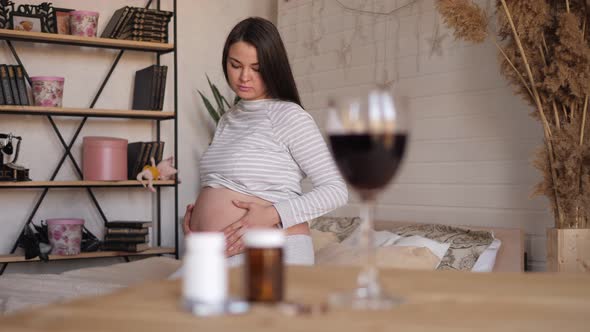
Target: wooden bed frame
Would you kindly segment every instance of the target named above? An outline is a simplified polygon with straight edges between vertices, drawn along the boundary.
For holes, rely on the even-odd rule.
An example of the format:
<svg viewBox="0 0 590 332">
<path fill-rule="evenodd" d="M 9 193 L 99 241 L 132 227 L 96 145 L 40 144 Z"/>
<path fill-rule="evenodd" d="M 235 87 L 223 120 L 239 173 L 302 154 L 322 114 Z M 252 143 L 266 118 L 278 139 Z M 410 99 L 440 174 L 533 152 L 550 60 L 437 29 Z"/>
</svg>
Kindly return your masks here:
<svg viewBox="0 0 590 332">
<path fill-rule="evenodd" d="M 496 238 L 502 242 L 496 258 L 493 272 L 524 272 L 526 264 L 526 257 L 524 239 L 524 232 L 518 228 L 506 228 L 486 227 L 458 225 L 460 227 L 475 230 L 484 230 L 492 232 Z M 389 230 L 393 226 L 402 226 L 416 223 L 407 222 L 389 221 L 381 220 L 375 222 L 375 230 Z"/>
</svg>

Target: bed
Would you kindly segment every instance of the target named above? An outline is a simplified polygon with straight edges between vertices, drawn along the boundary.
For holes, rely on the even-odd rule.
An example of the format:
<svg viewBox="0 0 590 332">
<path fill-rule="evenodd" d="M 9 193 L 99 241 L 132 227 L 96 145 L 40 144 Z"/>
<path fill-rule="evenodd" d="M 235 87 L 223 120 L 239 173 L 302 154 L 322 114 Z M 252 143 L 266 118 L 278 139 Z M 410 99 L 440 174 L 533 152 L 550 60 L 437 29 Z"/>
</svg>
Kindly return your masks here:
<svg viewBox="0 0 590 332">
<path fill-rule="evenodd" d="M 65 272 L 60 274 L 6 274 L 0 278 L 0 314 L 12 313 L 29 308 L 65 301 L 80 297 L 106 294 L 139 283 L 166 278 L 180 267 L 181 262 L 172 258 L 164 257 L 152 257 L 128 263 L 121 263 L 103 267 L 87 268 Z M 494 236 L 502 242 L 493 267 L 493 272 L 524 272 L 524 239 L 523 232 L 519 229 L 464 227 L 470 231 L 478 231 L 483 230 L 492 232 Z M 354 218 L 336 218 L 329 217 L 313 221 L 314 235 L 314 242 L 321 242 L 323 237 L 329 235 L 338 242 L 345 240 L 358 228 L 358 220 Z M 417 224 L 397 222 L 381 221 L 376 223 L 376 230 L 390 230 L 397 229 Z M 317 251 L 316 261 L 322 261 L 322 251 Z"/>
</svg>

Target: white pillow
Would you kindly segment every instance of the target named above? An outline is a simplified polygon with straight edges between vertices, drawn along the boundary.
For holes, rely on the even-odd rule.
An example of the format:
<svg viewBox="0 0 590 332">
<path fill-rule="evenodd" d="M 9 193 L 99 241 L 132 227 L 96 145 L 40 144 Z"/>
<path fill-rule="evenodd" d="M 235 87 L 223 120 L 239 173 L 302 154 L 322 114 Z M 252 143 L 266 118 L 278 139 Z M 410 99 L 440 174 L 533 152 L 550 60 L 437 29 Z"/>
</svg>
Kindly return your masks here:
<svg viewBox="0 0 590 332">
<path fill-rule="evenodd" d="M 399 238 L 393 245 L 396 246 L 426 247 L 441 260 L 445 255 L 450 246 L 450 243 L 440 243 L 436 241 L 417 235 L 412 236 Z"/>
<path fill-rule="evenodd" d="M 375 247 L 383 247 L 392 245 L 401 237 L 396 234 L 389 231 L 384 230 L 382 231 L 373 231 L 373 241 Z M 341 244 L 346 246 L 353 247 L 358 247 L 360 242 L 361 236 L 361 225 L 354 230 L 352 234 L 342 241 Z"/>
<path fill-rule="evenodd" d="M 471 270 L 471 271 L 476 272 L 492 272 L 495 262 L 498 251 L 501 245 L 501 241 L 495 238 L 490 245 L 486 248 L 478 258 Z"/>
</svg>

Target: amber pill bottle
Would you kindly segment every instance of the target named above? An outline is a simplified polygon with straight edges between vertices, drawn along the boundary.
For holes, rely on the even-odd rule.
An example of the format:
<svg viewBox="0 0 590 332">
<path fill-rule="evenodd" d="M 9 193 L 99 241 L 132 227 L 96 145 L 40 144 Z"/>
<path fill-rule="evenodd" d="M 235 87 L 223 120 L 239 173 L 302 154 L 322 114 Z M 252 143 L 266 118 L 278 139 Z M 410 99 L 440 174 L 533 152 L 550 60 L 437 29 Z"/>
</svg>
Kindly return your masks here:
<svg viewBox="0 0 590 332">
<path fill-rule="evenodd" d="M 283 231 L 274 229 L 256 229 L 247 231 L 244 235 L 245 255 L 244 275 L 245 279 L 245 295 L 248 301 L 253 302 L 258 302 L 275 303 L 283 300 L 284 290 L 284 247 L 286 239 Z"/>
</svg>

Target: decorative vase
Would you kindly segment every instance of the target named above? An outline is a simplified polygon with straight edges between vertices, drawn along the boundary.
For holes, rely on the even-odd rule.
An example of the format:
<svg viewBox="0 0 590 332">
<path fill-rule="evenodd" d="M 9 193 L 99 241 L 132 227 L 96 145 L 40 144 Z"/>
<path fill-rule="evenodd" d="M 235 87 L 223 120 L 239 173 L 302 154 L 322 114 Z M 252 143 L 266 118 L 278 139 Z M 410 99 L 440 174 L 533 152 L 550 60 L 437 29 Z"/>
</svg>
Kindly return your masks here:
<svg viewBox="0 0 590 332">
<path fill-rule="evenodd" d="M 590 229 L 586 228 L 582 229 L 563 229 L 551 228 L 547 230 L 547 271 L 554 272 L 590 272 Z"/>
</svg>

